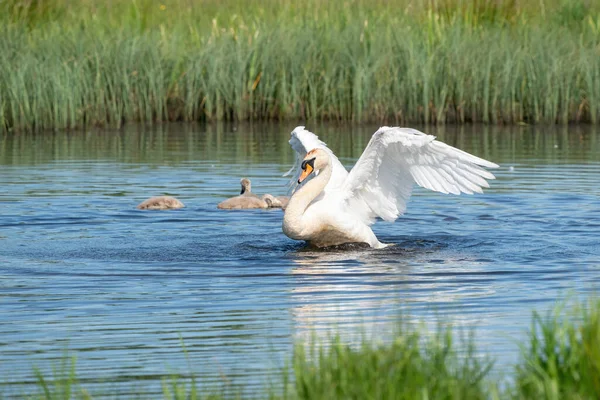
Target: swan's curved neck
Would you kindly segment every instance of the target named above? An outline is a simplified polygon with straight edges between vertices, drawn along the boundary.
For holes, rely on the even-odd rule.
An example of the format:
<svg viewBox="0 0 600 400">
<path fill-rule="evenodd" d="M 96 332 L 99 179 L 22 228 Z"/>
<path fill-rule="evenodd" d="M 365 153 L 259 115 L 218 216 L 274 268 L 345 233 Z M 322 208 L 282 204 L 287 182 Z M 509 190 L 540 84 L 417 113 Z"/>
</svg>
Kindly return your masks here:
<svg viewBox="0 0 600 400">
<path fill-rule="evenodd" d="M 308 182 L 292 196 L 286 208 L 283 223 L 283 229 L 285 234 L 294 239 L 303 239 L 303 233 L 305 226 L 303 219 L 305 211 L 311 203 L 323 190 L 331 178 L 332 170 L 331 163 L 327 163 L 325 167 L 320 170 L 319 174 Z"/>
</svg>

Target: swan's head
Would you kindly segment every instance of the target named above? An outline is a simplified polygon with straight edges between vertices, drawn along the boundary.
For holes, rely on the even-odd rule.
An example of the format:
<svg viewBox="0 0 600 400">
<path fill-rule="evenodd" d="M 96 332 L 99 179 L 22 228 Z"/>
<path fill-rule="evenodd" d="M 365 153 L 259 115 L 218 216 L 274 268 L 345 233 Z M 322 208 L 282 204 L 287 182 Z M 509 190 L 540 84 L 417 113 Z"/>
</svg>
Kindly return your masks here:
<svg viewBox="0 0 600 400">
<path fill-rule="evenodd" d="M 241 190 L 240 194 L 242 195 L 246 192 L 251 192 L 251 184 L 250 180 L 246 178 L 242 178 L 240 182 L 241 184 Z"/>
<path fill-rule="evenodd" d="M 298 180 L 299 185 L 300 184 L 313 173 L 318 173 L 322 169 L 330 162 L 328 153 L 322 149 L 313 149 L 306 155 L 301 165 L 302 172 Z"/>
</svg>

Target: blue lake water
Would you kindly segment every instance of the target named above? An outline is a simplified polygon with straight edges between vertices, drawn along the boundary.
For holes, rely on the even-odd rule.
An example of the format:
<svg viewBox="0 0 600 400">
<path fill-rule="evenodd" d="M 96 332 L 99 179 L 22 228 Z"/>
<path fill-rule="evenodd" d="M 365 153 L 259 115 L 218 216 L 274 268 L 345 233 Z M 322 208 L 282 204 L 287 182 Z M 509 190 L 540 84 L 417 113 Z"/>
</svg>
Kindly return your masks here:
<svg viewBox="0 0 600 400">
<path fill-rule="evenodd" d="M 174 124 L 156 128 L 130 127 L 124 130 L 0 136 L 0 395 L 11 396 L 30 392 L 36 366 L 48 375 L 66 352 L 77 357 L 77 374 L 91 393 L 148 394 L 160 392 L 161 378 L 168 373 L 193 374 L 203 382 L 234 382 L 246 392 L 263 388 L 269 375 L 290 357 L 294 340 L 338 332 L 349 342 L 369 331 L 383 340 L 393 333 L 398 316 L 429 325 L 443 319 L 461 328 L 475 329 L 479 352 L 495 357 L 499 370 L 518 361 L 518 343 L 525 338 L 533 310 L 544 312 L 564 298 L 585 298 L 600 289 L 600 132 L 591 127 L 543 128 L 521 127 L 501 129 L 483 126 L 456 128 L 419 127 L 445 142 L 500 164 L 491 188 L 482 195 L 454 196 L 416 189 L 406 214 L 394 223 L 377 222 L 374 229 L 381 241 L 398 245 L 381 251 L 360 248 L 317 252 L 282 235 L 282 210 L 217 211 L 216 203 L 239 192 L 239 178 L 250 177 L 255 193 L 285 194 L 287 179 L 280 176 L 290 168 L 295 156 L 286 141 L 295 125 L 197 126 Z M 350 169 L 378 126 L 310 125 Z M 139 211 L 134 207 L 149 196 L 164 194 L 174 195 L 186 204 L 186 208 L 168 211 Z"/>
</svg>

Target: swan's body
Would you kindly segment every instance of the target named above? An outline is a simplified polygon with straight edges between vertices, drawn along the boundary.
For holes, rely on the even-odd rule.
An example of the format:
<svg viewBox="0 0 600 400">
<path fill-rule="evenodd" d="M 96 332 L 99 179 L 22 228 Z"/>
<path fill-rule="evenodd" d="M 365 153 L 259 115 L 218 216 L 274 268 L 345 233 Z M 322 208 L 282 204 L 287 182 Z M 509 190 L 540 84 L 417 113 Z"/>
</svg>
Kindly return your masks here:
<svg viewBox="0 0 600 400">
<path fill-rule="evenodd" d="M 265 199 L 258 196 L 251 192 L 251 184 L 250 180 L 246 178 L 242 178 L 240 182 L 241 186 L 241 190 L 240 195 L 230 198 L 216 205 L 220 209 L 246 209 L 265 208 L 269 208 L 269 203 Z"/>
<path fill-rule="evenodd" d="M 173 197 L 167 196 L 158 196 L 147 199 L 136 207 L 141 210 L 158 210 L 173 209 L 177 209 L 185 207 L 183 203 L 177 199 Z"/>
<path fill-rule="evenodd" d="M 298 154 L 296 173 L 302 170 L 297 183 L 307 182 L 294 193 L 287 206 L 283 222 L 283 232 L 292 239 L 307 241 L 316 246 L 323 247 L 355 242 L 366 243 L 375 248 L 381 248 L 386 246 L 377 239 L 370 227 L 377 217 L 392 222 L 403 214 L 415 183 L 423 187 L 444 193 L 461 194 L 482 193 L 482 187 L 490 187 L 485 179 L 495 179 L 493 175 L 482 167 L 493 168 L 497 165 L 435 140 L 435 137 L 410 128 L 382 127 L 373 136 L 354 168 L 348 173 L 330 149 L 312 133 L 299 126 L 292 133 L 290 144 Z"/>
</svg>

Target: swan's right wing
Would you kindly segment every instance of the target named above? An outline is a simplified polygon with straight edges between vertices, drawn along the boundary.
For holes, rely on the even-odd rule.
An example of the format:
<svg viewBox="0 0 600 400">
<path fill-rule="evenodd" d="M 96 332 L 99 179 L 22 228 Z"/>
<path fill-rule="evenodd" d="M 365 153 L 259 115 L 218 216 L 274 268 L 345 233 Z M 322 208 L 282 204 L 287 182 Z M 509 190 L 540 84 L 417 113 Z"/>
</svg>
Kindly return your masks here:
<svg viewBox="0 0 600 400">
<path fill-rule="evenodd" d="M 428 189 L 444 193 L 461 194 L 482 193 L 482 187 L 490 187 L 485 179 L 496 179 L 493 175 L 482 167 L 497 168 L 497 165 L 436 140 L 435 137 L 410 128 L 382 127 L 375 133 L 358 161 L 347 177 L 343 190 L 346 206 L 366 223 L 370 223 L 377 217 L 390 221 L 394 220 L 405 211 L 415 183 Z"/>
<path fill-rule="evenodd" d="M 289 143 L 296 154 L 296 159 L 294 165 L 282 176 L 289 176 L 291 173 L 291 178 L 288 185 L 292 191 L 296 188 L 298 179 L 301 173 L 301 165 L 304 158 L 309 151 L 318 148 L 323 149 L 330 154 L 336 180 L 332 181 L 338 183 L 343 182 L 347 175 L 347 171 L 332 152 L 323 141 L 320 140 L 317 135 L 305 129 L 305 126 L 298 126 L 291 132 L 291 136 Z"/>
</svg>

